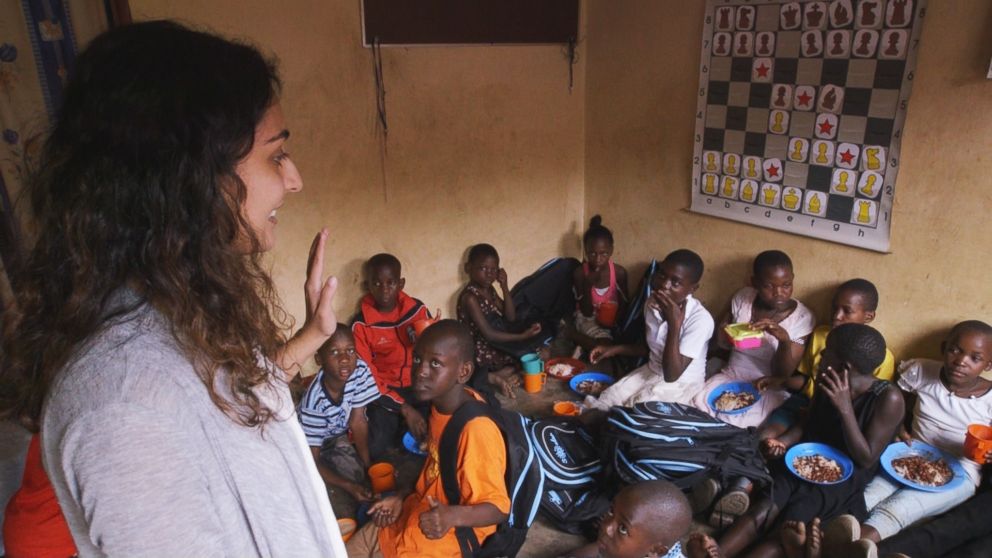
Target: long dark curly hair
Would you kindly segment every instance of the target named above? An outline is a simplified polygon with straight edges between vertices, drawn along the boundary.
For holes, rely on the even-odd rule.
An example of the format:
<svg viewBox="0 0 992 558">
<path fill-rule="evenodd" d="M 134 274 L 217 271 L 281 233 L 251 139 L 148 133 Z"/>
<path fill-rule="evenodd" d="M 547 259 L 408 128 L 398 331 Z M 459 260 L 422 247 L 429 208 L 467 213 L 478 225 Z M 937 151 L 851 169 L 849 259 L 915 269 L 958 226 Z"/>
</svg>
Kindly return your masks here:
<svg viewBox="0 0 992 558">
<path fill-rule="evenodd" d="M 95 38 L 81 55 L 65 91 L 64 102 L 28 189 L 37 237 L 20 277 L 16 309 L 4 316 L 3 354 L 0 375 L 0 418 L 13 418 L 37 432 L 42 405 L 54 377 L 84 342 L 111 321 L 129 313 L 135 308 L 115 309 L 111 303 L 123 289 L 131 290 L 165 317 L 177 342 L 193 364 L 215 404 L 236 421 L 249 427 L 262 425 L 274 417 L 252 388 L 276 380 L 258 356 L 273 356 L 285 339 L 283 332 L 289 321 L 277 298 L 271 278 L 262 263 L 258 240 L 241 212 L 247 189 L 234 170 L 253 147 L 255 128 L 277 97 L 280 84 L 274 65 L 254 48 L 163 20 L 120 27 Z M 253 250 L 247 255 L 236 246 L 247 238 Z M 218 393 L 219 378 L 225 386 L 226 397 Z"/>
</svg>

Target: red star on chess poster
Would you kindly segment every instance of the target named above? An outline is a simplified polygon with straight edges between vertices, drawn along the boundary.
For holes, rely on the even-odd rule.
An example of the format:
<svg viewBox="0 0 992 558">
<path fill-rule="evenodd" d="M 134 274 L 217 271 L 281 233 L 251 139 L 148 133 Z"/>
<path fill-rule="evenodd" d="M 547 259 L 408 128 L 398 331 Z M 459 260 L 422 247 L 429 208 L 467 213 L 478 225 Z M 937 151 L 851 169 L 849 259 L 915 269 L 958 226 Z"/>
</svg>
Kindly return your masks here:
<svg viewBox="0 0 992 558">
<path fill-rule="evenodd" d="M 820 133 L 823 134 L 830 134 L 834 126 L 825 118 L 819 125 Z"/>
<path fill-rule="evenodd" d="M 759 77 L 768 77 L 768 72 L 770 68 L 763 63 L 761 65 L 756 68 L 757 73 Z"/>
<path fill-rule="evenodd" d="M 773 164 L 767 167 L 767 170 L 769 174 L 769 176 L 776 177 L 778 176 L 779 169 L 780 168 Z"/>
<path fill-rule="evenodd" d="M 801 106 L 808 106 L 813 98 L 804 91 L 796 98 Z"/>
<path fill-rule="evenodd" d="M 853 160 L 854 156 L 848 148 L 844 152 L 840 153 L 841 160 L 845 164 L 851 164 Z"/>
</svg>

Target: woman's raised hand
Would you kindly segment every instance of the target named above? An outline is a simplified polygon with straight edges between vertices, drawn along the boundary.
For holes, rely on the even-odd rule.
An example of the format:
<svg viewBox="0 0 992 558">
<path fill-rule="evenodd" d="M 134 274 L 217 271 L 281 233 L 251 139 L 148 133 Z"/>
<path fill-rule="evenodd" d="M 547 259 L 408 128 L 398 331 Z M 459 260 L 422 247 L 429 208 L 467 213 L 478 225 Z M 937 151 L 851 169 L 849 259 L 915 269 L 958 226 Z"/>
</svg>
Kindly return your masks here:
<svg viewBox="0 0 992 558">
<path fill-rule="evenodd" d="M 323 335 L 328 336 L 332 335 L 336 329 L 337 319 L 333 307 L 333 298 L 338 286 L 337 277 L 331 276 L 326 281 L 322 280 L 324 268 L 324 251 L 328 232 L 327 228 L 322 228 L 312 241 L 307 264 L 307 275 L 305 284 L 306 319 L 304 327 L 310 326 Z"/>
</svg>

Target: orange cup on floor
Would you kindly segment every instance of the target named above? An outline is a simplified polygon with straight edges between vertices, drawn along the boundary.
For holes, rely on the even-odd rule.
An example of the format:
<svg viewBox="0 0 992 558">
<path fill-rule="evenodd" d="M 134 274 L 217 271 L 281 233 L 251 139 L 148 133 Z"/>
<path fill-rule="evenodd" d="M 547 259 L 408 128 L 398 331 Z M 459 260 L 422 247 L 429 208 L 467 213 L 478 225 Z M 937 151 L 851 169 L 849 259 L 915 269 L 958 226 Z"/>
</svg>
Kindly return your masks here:
<svg viewBox="0 0 992 558">
<path fill-rule="evenodd" d="M 553 410 L 556 415 L 563 416 L 576 416 L 581 413 L 581 409 L 577 403 L 570 401 L 559 401 L 554 403 Z"/>
<path fill-rule="evenodd" d="M 968 426 L 964 447 L 964 455 L 981 465 L 985 463 L 985 456 L 987 452 L 992 451 L 992 427 L 980 424 L 973 424 Z"/>
<path fill-rule="evenodd" d="M 618 307 L 618 303 L 609 301 L 607 302 L 603 302 L 596 310 L 596 320 L 602 327 L 613 327 L 616 322 Z"/>
<path fill-rule="evenodd" d="M 541 372 L 539 373 L 526 373 L 523 375 L 524 381 L 524 388 L 527 393 L 539 393 L 543 388 L 546 381 L 546 372 Z"/>
<path fill-rule="evenodd" d="M 391 464 L 384 462 L 380 462 L 372 465 L 368 470 L 369 477 L 371 482 L 372 490 L 374 494 L 379 494 L 391 491 L 395 489 L 395 469 Z"/>
<path fill-rule="evenodd" d="M 347 518 L 337 519 L 337 521 L 340 533 L 344 542 L 347 543 L 354 533 L 356 529 L 357 525 L 356 521 L 353 519 Z"/>
</svg>

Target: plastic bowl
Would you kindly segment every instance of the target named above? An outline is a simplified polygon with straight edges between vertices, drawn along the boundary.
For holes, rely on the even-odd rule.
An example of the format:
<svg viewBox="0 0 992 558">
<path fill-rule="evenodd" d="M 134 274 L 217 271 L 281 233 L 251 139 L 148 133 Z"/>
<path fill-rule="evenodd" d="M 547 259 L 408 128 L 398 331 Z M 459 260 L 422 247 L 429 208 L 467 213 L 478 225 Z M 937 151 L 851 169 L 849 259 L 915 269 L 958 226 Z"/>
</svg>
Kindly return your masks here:
<svg viewBox="0 0 992 558">
<path fill-rule="evenodd" d="M 576 416 L 580 414 L 582 409 L 577 403 L 570 401 L 558 401 L 553 404 L 553 411 L 556 415 L 563 416 Z"/>
<path fill-rule="evenodd" d="M 561 357 L 548 360 L 545 364 L 545 370 L 550 377 L 562 380 L 568 380 L 576 375 L 581 373 L 585 370 L 586 364 L 579 360 L 565 357 Z M 551 373 L 550 368 L 556 364 L 565 364 L 573 367 L 572 372 L 567 375 L 556 375 Z"/>
<path fill-rule="evenodd" d="M 417 441 L 410 432 L 406 432 L 403 437 L 402 441 L 404 446 L 406 450 L 413 454 L 421 456 L 425 456 L 427 453 L 421 450 Z"/>
<path fill-rule="evenodd" d="M 910 488 L 928 492 L 944 492 L 955 488 L 967 480 L 966 474 L 958 459 L 937 448 L 919 441 L 914 441 L 908 446 L 903 442 L 892 443 L 884 450 L 880 458 L 880 463 L 884 471 L 894 480 Z M 916 483 L 898 474 L 892 465 L 892 461 L 899 458 L 912 456 L 922 456 L 932 461 L 938 458 L 943 458 L 950 468 L 954 476 L 948 483 L 940 486 L 929 486 Z"/>
<path fill-rule="evenodd" d="M 828 485 L 838 484 L 842 483 L 849 479 L 853 473 L 853 463 L 850 458 L 838 450 L 828 445 L 819 443 L 804 443 L 791 447 L 784 456 L 786 468 L 799 479 L 815 484 Z M 792 464 L 796 458 L 814 455 L 819 455 L 835 461 L 840 465 L 842 472 L 841 478 L 834 482 L 817 482 L 807 479 L 798 473 Z"/>
<path fill-rule="evenodd" d="M 589 371 L 572 377 L 569 381 L 569 387 L 575 392 L 581 395 L 587 395 L 578 389 L 579 383 L 585 381 L 596 381 L 605 383 L 611 385 L 614 383 L 615 379 L 611 376 L 601 372 Z"/>
<path fill-rule="evenodd" d="M 731 415 L 741 414 L 747 412 L 754 404 L 732 411 L 722 411 L 717 409 L 715 405 L 716 399 L 726 392 L 737 393 L 746 392 L 752 394 L 755 398 L 755 404 L 761 399 L 761 395 L 758 389 L 753 386 L 750 382 L 731 382 L 715 387 L 707 397 L 707 404 L 713 411 L 720 414 Z"/>
</svg>

